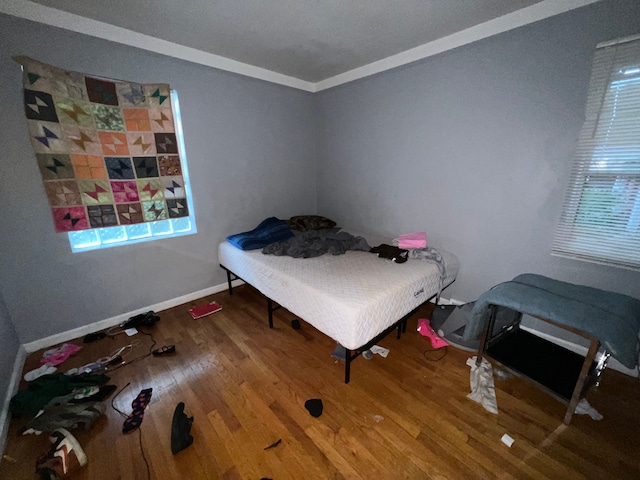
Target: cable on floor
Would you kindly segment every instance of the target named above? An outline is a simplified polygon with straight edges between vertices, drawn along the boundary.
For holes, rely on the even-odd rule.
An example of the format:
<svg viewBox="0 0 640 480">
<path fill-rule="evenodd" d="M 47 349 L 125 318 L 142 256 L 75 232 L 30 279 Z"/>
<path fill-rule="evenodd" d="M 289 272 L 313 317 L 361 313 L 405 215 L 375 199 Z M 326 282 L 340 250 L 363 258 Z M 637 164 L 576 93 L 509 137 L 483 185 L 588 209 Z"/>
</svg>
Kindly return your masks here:
<svg viewBox="0 0 640 480">
<path fill-rule="evenodd" d="M 139 443 L 141 454 L 146 466 L 147 480 L 150 480 L 150 467 L 147 459 L 145 455 L 141 437 L 142 435 L 141 430 L 141 426 L 137 428 L 138 432 Z M 128 416 L 114 405 L 114 401 L 123 390 L 130 385 L 129 381 L 125 386 L 121 388 L 111 400 L 111 407 L 117 412 L 124 418 L 128 418 Z"/>
</svg>

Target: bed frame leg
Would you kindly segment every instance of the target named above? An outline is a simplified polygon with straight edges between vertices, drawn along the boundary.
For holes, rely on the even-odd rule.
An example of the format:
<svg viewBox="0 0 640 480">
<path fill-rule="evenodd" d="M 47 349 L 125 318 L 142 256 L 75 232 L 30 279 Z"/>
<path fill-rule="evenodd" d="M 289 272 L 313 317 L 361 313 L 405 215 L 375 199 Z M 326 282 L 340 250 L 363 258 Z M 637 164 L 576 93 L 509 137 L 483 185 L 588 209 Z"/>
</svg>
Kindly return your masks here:
<svg viewBox="0 0 640 480">
<path fill-rule="evenodd" d="M 267 298 L 268 308 L 268 312 L 269 328 L 273 328 L 273 310 L 274 312 L 273 304 L 272 300 L 269 298 Z"/>
<path fill-rule="evenodd" d="M 345 362 L 345 384 L 348 384 L 350 381 L 350 375 L 351 359 L 351 355 L 352 351 L 348 349 L 346 349 Z"/>
<path fill-rule="evenodd" d="M 228 290 L 230 295 L 233 295 L 233 289 L 232 285 L 231 272 L 228 270 L 226 270 L 228 286 Z"/>
</svg>

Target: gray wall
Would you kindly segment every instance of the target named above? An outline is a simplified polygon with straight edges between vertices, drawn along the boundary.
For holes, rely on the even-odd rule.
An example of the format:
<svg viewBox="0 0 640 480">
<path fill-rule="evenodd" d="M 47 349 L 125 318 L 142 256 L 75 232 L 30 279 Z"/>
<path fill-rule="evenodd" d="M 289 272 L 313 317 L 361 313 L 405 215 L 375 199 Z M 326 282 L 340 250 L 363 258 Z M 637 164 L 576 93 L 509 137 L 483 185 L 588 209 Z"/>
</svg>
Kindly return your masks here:
<svg viewBox="0 0 640 480">
<path fill-rule="evenodd" d="M 9 316 L 2 294 L 0 292 L 0 393 L 0 402 L 5 402 L 5 397 L 8 391 L 13 373 L 13 369 L 20 346 L 20 342 L 17 334 Z M 0 425 L 0 431 L 4 428 Z"/>
<path fill-rule="evenodd" d="M 0 246 L 0 289 L 20 342 L 25 343 L 217 285 L 226 281 L 217 261 L 217 245 L 227 234 L 248 230 L 269 215 L 283 217 L 315 211 L 315 150 L 316 132 L 314 100 L 311 94 L 259 81 L 0 14 L 0 144 L 3 148 L 0 157 Z M 56 234 L 28 134 L 22 102 L 21 72 L 10 56 L 25 55 L 64 68 L 105 77 L 142 82 L 166 82 L 179 92 L 187 154 L 199 233 L 194 235 L 72 255 L 66 234 Z M 12 347 L 14 340 L 3 333 L 0 348 Z"/>
<path fill-rule="evenodd" d="M 550 256 L 553 234 L 559 215 L 578 133 L 582 124 L 594 47 L 598 42 L 640 32 L 640 2 L 627 0 L 598 3 L 431 57 L 417 63 L 319 93 L 318 98 L 321 131 L 318 146 L 318 212 L 363 231 L 374 229 L 392 238 L 407 232 L 426 231 L 429 243 L 457 254 L 461 265 L 458 279 L 442 296 L 471 302 L 488 288 L 526 271 L 640 297 L 640 273 Z"/>
</svg>

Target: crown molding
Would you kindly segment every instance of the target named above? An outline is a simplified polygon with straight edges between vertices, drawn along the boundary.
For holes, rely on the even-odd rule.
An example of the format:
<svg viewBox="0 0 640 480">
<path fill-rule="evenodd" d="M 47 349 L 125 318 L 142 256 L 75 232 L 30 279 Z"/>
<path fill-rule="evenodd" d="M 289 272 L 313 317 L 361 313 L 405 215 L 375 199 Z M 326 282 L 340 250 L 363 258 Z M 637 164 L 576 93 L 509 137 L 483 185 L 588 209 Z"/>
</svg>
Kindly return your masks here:
<svg viewBox="0 0 640 480">
<path fill-rule="evenodd" d="M 178 44 L 49 7 L 27 0 L 0 0 L 0 12 L 13 16 L 161 54 L 253 78 L 309 92 L 318 92 L 389 70 L 489 37 L 578 8 L 600 1 L 601 0 L 544 0 L 538 3 L 445 37 L 315 83 L 306 81 L 189 47 Z"/>
<path fill-rule="evenodd" d="M 386 58 L 315 83 L 315 91 L 317 92 L 331 88 L 411 63 L 492 36 L 584 6 L 601 1 L 599 0 L 545 0 L 538 3 L 442 38 Z"/>
<path fill-rule="evenodd" d="M 0 12 L 13 16 L 83 34 L 146 50 L 234 73 L 310 92 L 315 91 L 313 83 L 302 80 L 224 57 L 174 43 L 91 19 L 26 0 L 0 0 Z"/>
</svg>

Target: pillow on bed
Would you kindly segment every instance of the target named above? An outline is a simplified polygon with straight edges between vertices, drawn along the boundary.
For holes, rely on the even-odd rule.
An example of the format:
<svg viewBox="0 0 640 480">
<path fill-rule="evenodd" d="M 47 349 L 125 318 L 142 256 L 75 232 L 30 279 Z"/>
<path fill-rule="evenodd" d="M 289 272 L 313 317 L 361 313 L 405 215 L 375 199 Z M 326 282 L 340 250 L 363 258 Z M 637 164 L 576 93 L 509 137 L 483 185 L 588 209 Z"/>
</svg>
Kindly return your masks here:
<svg viewBox="0 0 640 480">
<path fill-rule="evenodd" d="M 336 226 L 336 222 L 322 216 L 312 215 L 304 215 L 300 216 L 295 216 L 290 218 L 287 222 L 290 229 L 300 231 L 317 230 L 328 229 Z"/>
<path fill-rule="evenodd" d="M 273 243 L 286 240 L 294 236 L 294 234 L 285 222 L 275 217 L 269 217 L 261 222 L 256 228 L 250 231 L 240 233 L 228 236 L 227 239 L 232 245 L 242 250 L 249 250 L 260 249 Z"/>
</svg>

